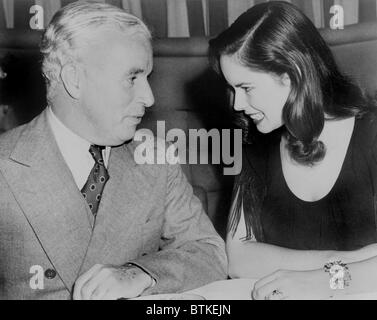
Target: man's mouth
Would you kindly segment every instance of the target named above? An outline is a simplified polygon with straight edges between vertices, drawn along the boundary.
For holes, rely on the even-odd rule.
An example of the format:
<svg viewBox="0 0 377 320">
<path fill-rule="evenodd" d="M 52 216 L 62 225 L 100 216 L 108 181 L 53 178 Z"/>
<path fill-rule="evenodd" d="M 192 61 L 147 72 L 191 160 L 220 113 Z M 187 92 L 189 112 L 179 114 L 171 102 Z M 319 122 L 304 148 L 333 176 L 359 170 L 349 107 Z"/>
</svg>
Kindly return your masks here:
<svg viewBox="0 0 377 320">
<path fill-rule="evenodd" d="M 139 124 L 142 120 L 144 114 L 140 115 L 133 115 L 128 117 L 130 120 L 136 124 Z"/>
</svg>

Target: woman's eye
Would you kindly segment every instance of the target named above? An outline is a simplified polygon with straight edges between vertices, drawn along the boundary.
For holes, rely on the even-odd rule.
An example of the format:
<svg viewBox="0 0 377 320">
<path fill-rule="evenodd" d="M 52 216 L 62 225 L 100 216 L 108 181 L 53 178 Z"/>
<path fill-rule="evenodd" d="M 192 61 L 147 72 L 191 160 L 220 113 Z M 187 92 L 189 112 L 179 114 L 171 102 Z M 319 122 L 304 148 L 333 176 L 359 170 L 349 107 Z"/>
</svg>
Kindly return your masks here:
<svg viewBox="0 0 377 320">
<path fill-rule="evenodd" d="M 247 93 L 251 92 L 254 88 L 255 87 L 244 87 L 241 89 L 243 89 L 245 93 Z"/>
</svg>

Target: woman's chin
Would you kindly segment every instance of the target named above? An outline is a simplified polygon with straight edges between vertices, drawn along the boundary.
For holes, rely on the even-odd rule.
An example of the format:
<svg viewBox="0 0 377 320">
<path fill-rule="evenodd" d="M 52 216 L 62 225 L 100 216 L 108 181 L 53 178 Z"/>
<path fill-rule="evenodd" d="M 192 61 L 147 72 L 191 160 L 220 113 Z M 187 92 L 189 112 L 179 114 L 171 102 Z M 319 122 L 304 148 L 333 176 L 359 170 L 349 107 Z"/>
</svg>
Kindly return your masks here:
<svg viewBox="0 0 377 320">
<path fill-rule="evenodd" d="M 264 134 L 270 133 L 273 129 L 269 126 L 265 125 L 264 120 L 264 119 L 258 122 L 254 122 L 258 131 Z"/>
<path fill-rule="evenodd" d="M 255 124 L 258 131 L 263 134 L 267 134 L 270 133 L 275 130 L 281 128 L 281 126 L 284 124 L 272 125 L 267 121 L 264 119 L 257 123 L 255 123 Z"/>
</svg>

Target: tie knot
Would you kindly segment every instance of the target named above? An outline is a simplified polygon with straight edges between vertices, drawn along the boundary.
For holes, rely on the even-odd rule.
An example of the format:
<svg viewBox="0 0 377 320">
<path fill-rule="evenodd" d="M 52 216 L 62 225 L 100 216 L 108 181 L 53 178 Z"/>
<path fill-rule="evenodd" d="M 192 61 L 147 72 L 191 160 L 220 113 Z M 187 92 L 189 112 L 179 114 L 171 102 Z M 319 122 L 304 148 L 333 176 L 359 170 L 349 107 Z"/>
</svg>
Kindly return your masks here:
<svg viewBox="0 0 377 320">
<path fill-rule="evenodd" d="M 91 145 L 89 149 L 89 151 L 96 163 L 99 163 L 100 165 L 104 165 L 104 159 L 103 161 L 102 150 L 106 147 L 95 145 Z"/>
</svg>

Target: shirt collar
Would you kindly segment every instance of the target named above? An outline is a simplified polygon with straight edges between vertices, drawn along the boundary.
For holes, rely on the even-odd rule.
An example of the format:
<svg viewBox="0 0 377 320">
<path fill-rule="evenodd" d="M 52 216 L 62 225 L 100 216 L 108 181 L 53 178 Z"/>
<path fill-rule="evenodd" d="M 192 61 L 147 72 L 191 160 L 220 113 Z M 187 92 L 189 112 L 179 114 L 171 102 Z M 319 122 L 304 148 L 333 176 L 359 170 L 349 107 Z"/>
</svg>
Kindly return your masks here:
<svg viewBox="0 0 377 320">
<path fill-rule="evenodd" d="M 63 124 L 57 117 L 53 112 L 51 107 L 48 107 L 47 117 L 56 140 L 59 148 L 64 158 L 69 166 L 73 162 L 81 161 L 85 157 L 89 154 L 89 150 L 91 143 L 86 140 L 75 133 Z M 110 154 L 111 147 L 107 146 L 104 150 L 104 160 L 105 166 L 107 166 Z"/>
</svg>

